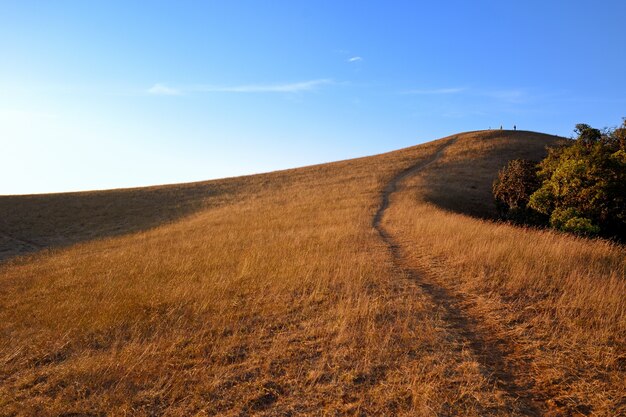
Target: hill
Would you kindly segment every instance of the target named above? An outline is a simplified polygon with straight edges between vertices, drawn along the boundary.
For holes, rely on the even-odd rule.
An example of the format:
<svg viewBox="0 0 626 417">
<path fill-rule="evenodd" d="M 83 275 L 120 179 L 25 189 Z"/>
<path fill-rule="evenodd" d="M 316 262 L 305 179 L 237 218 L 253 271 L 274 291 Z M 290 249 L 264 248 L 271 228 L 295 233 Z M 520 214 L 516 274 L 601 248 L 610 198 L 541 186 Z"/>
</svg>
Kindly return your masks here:
<svg viewBox="0 0 626 417">
<path fill-rule="evenodd" d="M 84 193 L 0 197 L 3 262 L 0 267 L 0 410 L 7 415 L 292 415 L 296 414 L 399 415 L 617 415 L 625 411 L 626 282 L 625 248 L 616 244 L 492 222 L 491 182 L 506 161 L 521 157 L 538 159 L 561 138 L 531 132 L 485 131 L 465 133 L 386 154 L 260 175 L 190 184 Z"/>
</svg>

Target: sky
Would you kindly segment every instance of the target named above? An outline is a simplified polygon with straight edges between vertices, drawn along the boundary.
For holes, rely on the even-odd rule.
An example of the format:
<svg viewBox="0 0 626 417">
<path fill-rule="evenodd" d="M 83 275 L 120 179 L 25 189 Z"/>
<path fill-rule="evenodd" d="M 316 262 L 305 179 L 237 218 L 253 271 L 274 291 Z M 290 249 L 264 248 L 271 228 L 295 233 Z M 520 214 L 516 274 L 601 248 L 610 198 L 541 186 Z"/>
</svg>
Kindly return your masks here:
<svg viewBox="0 0 626 417">
<path fill-rule="evenodd" d="M 626 114 L 626 65 L 624 20 L 626 1 L 378 1 L 167 1 L 0 1 L 0 194 L 27 194 L 115 188 L 194 181 L 264 172 L 375 154 L 418 144 L 459 132 L 501 127 L 571 136 L 576 122 L 601 127 L 618 125 Z"/>
</svg>

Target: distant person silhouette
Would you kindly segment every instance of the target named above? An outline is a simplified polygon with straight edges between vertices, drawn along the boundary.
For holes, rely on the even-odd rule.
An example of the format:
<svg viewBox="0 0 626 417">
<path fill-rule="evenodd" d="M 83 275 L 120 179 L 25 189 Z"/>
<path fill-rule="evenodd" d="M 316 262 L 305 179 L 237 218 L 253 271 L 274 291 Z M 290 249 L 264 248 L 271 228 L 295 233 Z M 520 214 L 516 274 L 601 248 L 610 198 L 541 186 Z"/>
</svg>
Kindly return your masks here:
<svg viewBox="0 0 626 417">
<path fill-rule="evenodd" d="M 500 130 L 503 130 L 502 124 L 500 127 Z"/>
<path fill-rule="evenodd" d="M 514 125 L 514 130 L 516 130 L 516 125 Z"/>
</svg>

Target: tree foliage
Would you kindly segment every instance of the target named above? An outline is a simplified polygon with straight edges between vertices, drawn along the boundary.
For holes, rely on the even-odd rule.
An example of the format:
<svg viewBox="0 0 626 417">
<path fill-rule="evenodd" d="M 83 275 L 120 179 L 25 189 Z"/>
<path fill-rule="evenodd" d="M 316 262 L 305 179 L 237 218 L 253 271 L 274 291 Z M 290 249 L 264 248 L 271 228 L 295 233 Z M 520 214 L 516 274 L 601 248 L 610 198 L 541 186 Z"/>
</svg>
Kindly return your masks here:
<svg viewBox="0 0 626 417">
<path fill-rule="evenodd" d="M 531 195 L 539 188 L 540 182 L 537 173 L 537 163 L 532 161 L 523 159 L 516 159 L 511 161 L 499 172 L 498 177 L 493 185 L 493 194 L 495 199 L 497 211 L 500 217 L 518 223 L 524 223 L 530 221 L 534 216 L 533 210 L 527 207 Z"/>
<path fill-rule="evenodd" d="M 577 125 L 575 131 L 577 138 L 573 143 L 549 150 L 548 156 L 538 164 L 537 169 L 529 166 L 527 162 L 512 161 L 500 174 L 494 185 L 494 195 L 499 211 L 509 213 L 522 213 L 521 221 L 528 223 L 536 223 L 538 216 L 531 216 L 534 212 L 543 215 L 550 227 L 560 230 L 588 236 L 598 235 L 626 239 L 626 118 L 619 128 L 601 131 L 585 124 Z M 511 218 L 510 214 L 502 217 Z"/>
</svg>

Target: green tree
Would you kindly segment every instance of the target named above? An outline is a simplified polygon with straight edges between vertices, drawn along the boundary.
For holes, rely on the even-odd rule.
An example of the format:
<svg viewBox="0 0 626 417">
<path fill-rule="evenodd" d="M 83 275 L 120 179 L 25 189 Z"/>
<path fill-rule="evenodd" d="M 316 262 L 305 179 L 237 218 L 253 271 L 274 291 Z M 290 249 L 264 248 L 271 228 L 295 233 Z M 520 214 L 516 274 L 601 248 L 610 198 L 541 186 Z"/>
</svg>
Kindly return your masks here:
<svg viewBox="0 0 626 417">
<path fill-rule="evenodd" d="M 537 173 L 537 163 L 532 161 L 523 159 L 518 159 L 510 161 L 499 173 L 498 178 L 494 181 L 493 188 L 493 193 L 495 200 L 498 213 L 501 218 L 513 221 L 519 223 L 536 223 L 540 221 L 535 211 L 527 207 L 530 197 L 540 187 L 540 182 Z"/>
<path fill-rule="evenodd" d="M 625 238 L 626 234 L 626 152 L 624 148 L 626 125 L 626 120 L 621 127 L 603 132 L 583 123 L 576 126 L 577 139 L 573 144 L 550 150 L 548 155 L 539 165 L 538 175 L 542 185 L 530 196 L 528 207 L 549 217 L 551 226 L 560 230 L 586 235 L 600 234 L 606 236 Z"/>
</svg>

